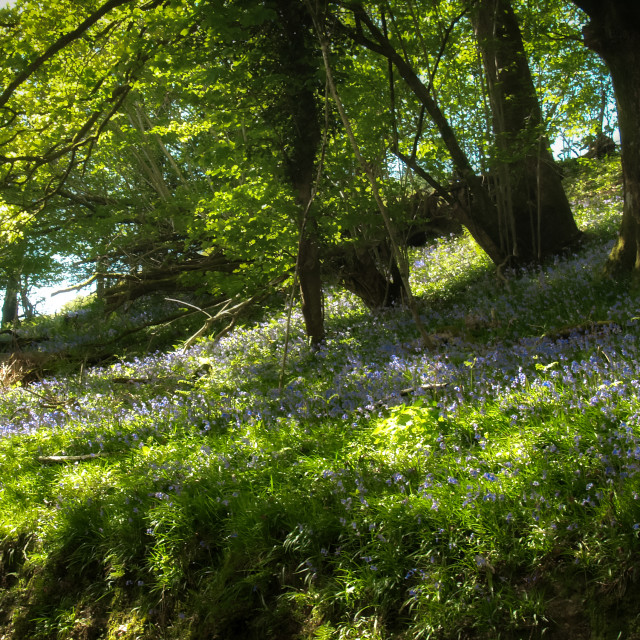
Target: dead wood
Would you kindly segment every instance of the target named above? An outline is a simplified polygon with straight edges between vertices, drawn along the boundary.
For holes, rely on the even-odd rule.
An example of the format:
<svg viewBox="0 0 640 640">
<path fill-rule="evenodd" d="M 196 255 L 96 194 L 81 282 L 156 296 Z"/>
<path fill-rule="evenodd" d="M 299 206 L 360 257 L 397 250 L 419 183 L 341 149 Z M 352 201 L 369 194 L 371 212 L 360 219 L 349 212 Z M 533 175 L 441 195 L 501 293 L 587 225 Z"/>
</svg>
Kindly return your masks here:
<svg viewBox="0 0 640 640">
<path fill-rule="evenodd" d="M 206 334 L 216 322 L 228 318 L 230 319 L 229 324 L 216 335 L 213 340 L 215 342 L 231 331 L 235 326 L 240 317 L 257 303 L 262 301 L 270 296 L 273 288 L 284 281 L 288 277 L 287 273 L 271 281 L 265 289 L 252 297 L 240 302 L 232 307 L 228 306 L 234 301 L 231 299 L 227 300 L 220 311 L 213 316 L 204 310 L 198 308 L 193 305 L 189 305 L 208 315 L 207 319 L 201 328 L 187 340 L 183 346 L 184 353 L 197 339 Z"/>
<path fill-rule="evenodd" d="M 28 352 L 16 351 L 9 354 L 0 354 L 0 387 L 9 387 L 20 382 L 24 384 L 41 380 L 46 367 L 52 361 L 52 355 L 44 354 L 37 352 Z"/>
<path fill-rule="evenodd" d="M 93 453 L 81 455 L 70 455 L 48 456 L 41 456 L 37 457 L 38 462 L 45 464 L 64 463 L 72 463 L 95 459 L 96 458 L 104 458 L 119 452 L 112 452 L 110 453 L 100 452 L 98 453 Z"/>
<path fill-rule="evenodd" d="M 144 378 L 122 377 L 115 377 L 110 379 L 112 383 L 123 384 L 141 384 L 153 382 L 151 378 Z"/>
<path fill-rule="evenodd" d="M 188 286 L 177 282 L 183 274 L 213 271 L 225 273 L 231 273 L 238 268 L 239 263 L 228 259 L 224 256 L 212 254 L 178 263 L 169 264 L 136 273 L 126 274 L 114 285 L 105 290 L 104 294 L 107 310 L 113 311 L 124 303 L 132 301 L 145 295 L 169 292 L 196 290 L 197 286 Z"/>
<path fill-rule="evenodd" d="M 612 320 L 594 321 L 590 320 L 585 322 L 560 328 L 556 330 L 545 333 L 543 337 L 555 340 L 567 339 L 579 335 L 594 335 L 614 330 L 620 326 Z"/>
</svg>

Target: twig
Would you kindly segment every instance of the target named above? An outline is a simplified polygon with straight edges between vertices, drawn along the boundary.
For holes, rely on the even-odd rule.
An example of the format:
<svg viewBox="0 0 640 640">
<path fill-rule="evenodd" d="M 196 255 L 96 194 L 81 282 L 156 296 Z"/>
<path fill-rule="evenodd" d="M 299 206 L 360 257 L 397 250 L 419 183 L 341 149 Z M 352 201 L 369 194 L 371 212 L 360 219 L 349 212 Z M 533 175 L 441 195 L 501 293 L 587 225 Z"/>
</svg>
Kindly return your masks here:
<svg viewBox="0 0 640 640">
<path fill-rule="evenodd" d="M 193 305 L 189 305 L 205 313 L 208 317 L 203 326 L 184 343 L 183 348 L 183 353 L 189 349 L 197 339 L 206 333 L 216 321 L 226 317 L 231 317 L 231 323 L 214 337 L 214 342 L 218 340 L 231 330 L 235 325 L 241 313 L 254 304 L 264 299 L 269 295 L 271 287 L 283 281 L 287 276 L 286 274 L 271 281 L 265 291 L 239 303 L 233 307 L 228 308 L 231 303 L 234 299 L 227 300 L 221 310 L 217 312 L 215 316 L 212 316 L 205 311 Z"/>
<path fill-rule="evenodd" d="M 228 299 L 222 309 L 214 316 L 207 313 L 208 317 L 203 326 L 194 334 L 189 338 L 187 340 L 183 346 L 183 353 L 187 351 L 190 346 L 201 336 L 205 334 L 209 330 L 216 320 L 221 319 L 225 315 L 237 309 L 242 303 L 233 307 L 227 311 L 227 307 L 232 303 L 232 299 Z"/>
<path fill-rule="evenodd" d="M 181 300 L 170 298 L 165 298 L 165 300 L 175 302 L 190 307 L 199 311 L 205 314 L 209 318 L 213 317 L 206 310 L 196 305 Z M 225 301 L 227 306 L 231 300 L 230 298 L 229 300 Z M 224 304 L 223 302 L 218 304 Z"/>
<path fill-rule="evenodd" d="M 77 400 L 74 398 L 63 400 L 50 395 L 44 395 L 36 392 L 24 385 L 23 390 L 41 400 L 40 404 L 43 408 L 54 409 L 58 409 L 64 412 L 67 408 L 78 404 Z"/>
</svg>

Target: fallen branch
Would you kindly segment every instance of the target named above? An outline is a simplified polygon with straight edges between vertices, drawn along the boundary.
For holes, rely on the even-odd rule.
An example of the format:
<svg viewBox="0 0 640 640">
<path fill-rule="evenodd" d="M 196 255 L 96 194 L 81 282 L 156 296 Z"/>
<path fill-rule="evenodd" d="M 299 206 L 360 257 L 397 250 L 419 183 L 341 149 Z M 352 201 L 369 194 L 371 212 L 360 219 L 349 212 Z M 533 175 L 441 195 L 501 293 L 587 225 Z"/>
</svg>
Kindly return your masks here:
<svg viewBox="0 0 640 640">
<path fill-rule="evenodd" d="M 154 380 L 150 378 L 144 378 L 122 377 L 115 377 L 110 379 L 112 383 L 127 384 L 142 384 L 149 383 Z"/>
<path fill-rule="evenodd" d="M 67 456 L 63 455 L 57 456 L 40 456 L 37 458 L 38 462 L 45 464 L 56 463 L 64 463 L 77 462 L 89 460 L 96 458 L 101 458 L 109 456 L 115 453 L 122 453 L 120 452 L 113 452 L 109 453 L 101 452 L 99 453 L 95 453 L 80 455 L 71 455 Z"/>
<path fill-rule="evenodd" d="M 429 383 L 431 384 L 419 385 L 406 388 L 385 397 L 369 404 L 368 407 L 360 407 L 355 410 L 361 413 L 371 410 L 371 407 L 376 408 L 389 409 L 393 408 L 389 404 L 389 402 L 403 398 L 408 398 L 415 395 L 420 395 L 428 391 L 437 391 L 445 388 L 449 386 L 449 383 Z"/>
<path fill-rule="evenodd" d="M 432 383 L 430 384 L 420 385 L 413 387 L 406 388 L 399 391 L 399 395 L 403 397 L 429 390 L 436 390 L 446 388 L 450 383 Z"/>
<path fill-rule="evenodd" d="M 150 327 L 156 327 L 162 325 L 166 325 L 172 322 L 189 317 L 196 314 L 198 311 L 180 311 L 180 312 L 167 316 L 157 320 L 155 319 L 145 322 L 137 326 L 127 330 L 117 335 L 111 339 L 105 342 L 97 343 L 90 345 L 96 347 L 105 347 L 118 342 L 124 338 Z M 208 306 L 203 309 L 219 306 L 222 302 L 217 302 Z"/>
<path fill-rule="evenodd" d="M 227 309 L 232 300 L 231 298 L 225 301 L 221 310 L 213 316 L 203 309 L 195 305 L 171 298 L 166 298 L 166 300 L 181 303 L 198 310 L 206 315 L 207 319 L 202 327 L 194 334 L 189 338 L 187 340 L 183 346 L 183 353 L 201 336 L 207 332 L 215 321 L 223 317 L 227 313 Z M 232 307 L 229 312 L 237 308 L 238 304 L 236 307 Z"/>
<path fill-rule="evenodd" d="M 257 295 L 230 308 L 226 306 L 214 316 L 209 315 L 206 321 L 202 327 L 186 341 L 183 347 L 183 352 L 186 352 L 195 342 L 198 338 L 207 333 L 213 324 L 220 319 L 227 317 L 231 317 L 231 323 L 224 331 L 223 335 L 232 329 L 241 313 L 260 299 L 264 299 L 267 295 Z M 229 299 L 228 303 L 232 302 Z"/>
<path fill-rule="evenodd" d="M 613 330 L 620 326 L 615 321 L 609 320 L 596 321 L 589 320 L 585 322 L 564 327 L 546 333 L 541 337 L 553 340 L 568 339 L 574 336 L 579 335 L 595 334 L 609 330 Z"/>
<path fill-rule="evenodd" d="M 231 318 L 230 323 L 214 337 L 214 343 L 232 330 L 237 322 L 242 313 L 257 303 L 267 298 L 271 293 L 271 288 L 285 280 L 288 274 L 286 274 L 271 281 L 264 291 L 229 308 L 233 299 L 228 299 L 220 311 L 213 316 L 204 310 L 192 304 L 169 298 L 166 299 L 193 307 L 208 316 L 203 326 L 185 342 L 182 349 L 184 353 L 192 346 L 197 339 L 206 334 L 217 321 L 226 318 Z"/>
</svg>

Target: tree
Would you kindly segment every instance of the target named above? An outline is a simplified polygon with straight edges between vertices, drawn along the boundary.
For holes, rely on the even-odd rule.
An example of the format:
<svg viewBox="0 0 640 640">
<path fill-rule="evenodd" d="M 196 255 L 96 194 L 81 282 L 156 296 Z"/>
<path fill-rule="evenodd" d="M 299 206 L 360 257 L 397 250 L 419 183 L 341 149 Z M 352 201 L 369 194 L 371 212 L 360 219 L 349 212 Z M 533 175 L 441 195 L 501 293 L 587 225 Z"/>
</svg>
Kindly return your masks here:
<svg viewBox="0 0 640 640">
<path fill-rule="evenodd" d="M 399 300 L 408 272 L 402 237 L 415 202 L 431 190 L 453 210 L 497 265 L 536 260 L 569 241 L 575 229 L 546 148 L 543 125 L 515 16 L 506 0 L 433 2 L 417 3 L 329 3 L 333 13 L 321 26 L 341 100 L 365 162 L 357 162 L 335 108 L 327 101 L 322 59 L 307 10 L 311 4 L 292 0 L 112 1 L 102 4 L 63 0 L 41 12 L 39 3 L 26 0 L 3 24 L 0 41 L 7 60 L 0 73 L 7 98 L 0 111 L 3 118 L 0 160 L 4 236 L 24 240 L 30 257 L 40 238 L 52 255 L 73 256 L 77 278 L 102 282 L 100 292 L 112 306 L 142 294 L 186 291 L 214 302 L 251 298 L 286 278 L 299 277 L 304 320 L 312 343 L 323 340 L 322 282 L 340 282 L 373 308 Z M 15 265 L 32 281 L 26 262 L 6 254 L 5 274 Z M 399 234 L 393 245 L 385 236 L 386 214 Z M 70 37 L 60 40 L 49 28 L 59 22 Z M 453 193 L 448 184 L 454 172 L 464 188 Z M 412 171 L 399 170 L 393 165 L 395 153 Z M 70 9 L 81 7 L 91 16 L 84 19 Z"/>
<path fill-rule="evenodd" d="M 575 4 L 586 12 L 590 20 L 583 30 L 585 45 L 600 55 L 606 63 L 611 73 L 617 102 L 622 154 L 622 167 L 624 190 L 624 204 L 622 224 L 617 242 L 609 256 L 609 272 L 614 273 L 632 273 L 636 276 L 640 275 L 640 125 L 638 121 L 640 110 L 640 4 L 623 0 L 574 0 Z"/>
<path fill-rule="evenodd" d="M 135 78 L 151 54 L 146 26 L 140 27 L 140 16 L 150 16 L 161 4 L 160 0 L 141 3 L 134 0 L 108 0 L 104 3 L 65 0 L 45 6 L 29 3 L 1 10 L 0 48 L 5 62 L 0 68 L 0 217 L 3 243 L 0 252 L 9 281 L 16 272 L 33 283 L 49 281 L 56 249 L 67 255 L 71 246 L 76 248 L 84 242 L 66 225 L 74 223 L 60 217 L 61 207 L 49 203 L 60 197 L 70 176 L 85 169 L 93 149 L 124 102 Z M 139 45 L 133 52 L 131 42 Z M 77 64 L 80 59 L 88 64 Z"/>
<path fill-rule="evenodd" d="M 320 96 L 318 54 L 312 45 L 311 18 L 300 0 L 273 0 L 266 5 L 273 9 L 276 18 L 270 24 L 268 50 L 272 52 L 273 72 L 279 79 L 279 97 L 274 100 L 268 118 L 272 127 L 280 133 L 285 175 L 294 191 L 298 209 L 297 222 L 299 237 L 296 261 L 296 275 L 300 282 L 301 306 L 307 334 L 313 344 L 318 346 L 324 339 L 324 317 L 318 222 L 319 212 L 313 201 L 318 171 L 317 160 L 322 137 L 319 102 Z"/>
<path fill-rule="evenodd" d="M 497 184 L 496 201 L 500 222 L 501 249 L 521 262 L 535 262 L 573 243 L 580 236 L 546 137 L 542 113 L 531 75 L 516 16 L 508 0 L 480 0 L 473 20 L 476 34 L 482 54 L 490 98 L 495 145 L 493 179 Z"/>
<path fill-rule="evenodd" d="M 132 38 L 145 42 L 145 29 L 131 29 L 136 21 L 136 10 L 149 11 L 161 5 L 161 0 L 154 0 L 139 8 L 134 0 L 109 0 L 98 8 L 89 5 L 90 14 L 82 22 L 53 41 L 50 34 L 73 22 L 68 16 L 76 14 L 77 4 L 71 0 L 49 7 L 45 13 L 40 8 L 26 7 L 18 13 L 13 10 L 2 10 L 12 18 L 5 26 L 0 45 L 8 61 L 0 70 L 0 81 L 4 89 L 0 95 L 0 129 L 3 135 L 0 146 L 5 152 L 0 155 L 0 184 L 4 187 L 24 183 L 35 178 L 46 167 L 49 172 L 45 185 L 43 197 L 53 194 L 72 168 L 80 164 L 110 120 L 122 104 L 129 90 L 134 76 L 149 53 L 141 46 L 133 56 L 126 50 Z M 74 55 L 86 60 L 92 56 L 95 64 L 78 67 L 72 64 Z M 132 32 L 119 41 L 115 33 L 123 35 Z"/>
<path fill-rule="evenodd" d="M 489 81 L 497 163 L 499 167 L 495 200 L 460 143 L 459 136 L 439 104 L 435 90 L 435 73 L 444 55 L 454 29 L 463 19 L 469 8 L 463 6 L 450 19 L 430 73 L 405 32 L 389 32 L 375 20 L 362 3 L 347 3 L 353 23 L 337 22 L 340 28 L 359 44 L 385 57 L 390 63 L 391 87 L 394 96 L 393 72 L 397 72 L 416 97 L 423 112 L 430 116 L 450 156 L 455 171 L 467 185 L 471 198 L 470 206 L 454 201 L 443 186 L 421 167 L 416 155 L 421 129 L 419 125 L 411 155 L 396 147 L 395 153 L 455 206 L 454 213 L 496 265 L 524 263 L 539 260 L 574 241 L 579 235 L 544 136 L 542 118 L 526 59 L 515 15 L 507 1 L 482 0 L 475 15 L 475 23 Z M 396 25 L 402 21 L 395 13 L 400 7 L 387 8 L 390 23 Z"/>
</svg>

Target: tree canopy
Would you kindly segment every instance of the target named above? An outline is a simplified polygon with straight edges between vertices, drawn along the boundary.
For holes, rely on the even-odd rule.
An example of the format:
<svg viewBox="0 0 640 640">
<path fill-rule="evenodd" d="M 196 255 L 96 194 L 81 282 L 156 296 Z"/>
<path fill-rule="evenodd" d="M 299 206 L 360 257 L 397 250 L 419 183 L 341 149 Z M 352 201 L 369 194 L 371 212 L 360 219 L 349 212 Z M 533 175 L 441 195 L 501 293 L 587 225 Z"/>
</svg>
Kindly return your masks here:
<svg viewBox="0 0 640 640">
<path fill-rule="evenodd" d="M 578 234 L 549 149 L 551 140 L 578 156 L 586 139 L 614 133 L 611 80 L 604 62 L 581 43 L 584 14 L 572 2 L 474 1 L 347 2 L 214 0 L 62 0 L 48 4 L 27 0 L 0 10 L 0 282 L 8 297 L 65 275 L 79 283 L 97 281 L 98 294 L 111 309 L 142 295 L 190 293 L 203 305 L 230 305 L 273 290 L 300 290 L 308 333 L 313 341 L 322 341 L 322 283 L 339 284 L 358 294 L 370 308 L 411 299 L 404 257 L 408 244 L 441 217 L 466 227 L 498 267 L 540 260 L 574 241 Z M 514 112 L 514 95 L 528 99 Z"/>
</svg>

